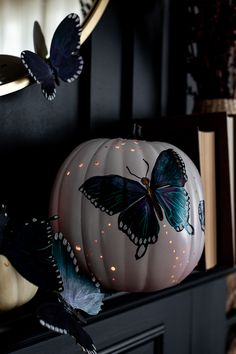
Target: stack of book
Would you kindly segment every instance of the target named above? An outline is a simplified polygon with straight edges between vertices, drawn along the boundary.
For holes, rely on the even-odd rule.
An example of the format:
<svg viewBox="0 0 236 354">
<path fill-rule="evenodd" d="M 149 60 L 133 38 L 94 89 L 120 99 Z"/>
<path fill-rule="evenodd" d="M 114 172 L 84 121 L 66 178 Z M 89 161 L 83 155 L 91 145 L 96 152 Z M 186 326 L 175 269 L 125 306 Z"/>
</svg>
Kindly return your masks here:
<svg viewBox="0 0 236 354">
<path fill-rule="evenodd" d="M 185 152 L 192 160 L 199 170 L 202 179 L 205 197 L 205 246 L 203 256 L 199 264 L 200 269 L 209 269 L 217 266 L 222 267 L 231 267 L 235 265 L 236 261 L 235 220 L 235 192 L 236 194 L 234 171 L 235 159 L 234 148 L 234 138 L 236 130 L 234 121 L 236 117 L 232 116 L 228 116 L 226 112 L 216 113 L 193 114 L 181 116 L 164 117 L 160 119 L 154 119 L 136 120 L 135 122 L 140 128 L 142 139 L 168 142 L 176 146 Z"/>
</svg>

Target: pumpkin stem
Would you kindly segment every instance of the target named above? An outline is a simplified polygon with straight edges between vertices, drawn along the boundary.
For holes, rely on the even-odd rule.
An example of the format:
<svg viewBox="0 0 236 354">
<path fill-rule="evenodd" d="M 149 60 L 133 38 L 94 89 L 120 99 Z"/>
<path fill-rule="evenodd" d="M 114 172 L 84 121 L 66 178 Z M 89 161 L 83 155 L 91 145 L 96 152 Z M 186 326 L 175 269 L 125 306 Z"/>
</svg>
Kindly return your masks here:
<svg viewBox="0 0 236 354">
<path fill-rule="evenodd" d="M 142 126 L 136 123 L 134 123 L 133 126 L 133 130 L 132 135 L 134 139 L 141 139 L 142 137 Z"/>
</svg>

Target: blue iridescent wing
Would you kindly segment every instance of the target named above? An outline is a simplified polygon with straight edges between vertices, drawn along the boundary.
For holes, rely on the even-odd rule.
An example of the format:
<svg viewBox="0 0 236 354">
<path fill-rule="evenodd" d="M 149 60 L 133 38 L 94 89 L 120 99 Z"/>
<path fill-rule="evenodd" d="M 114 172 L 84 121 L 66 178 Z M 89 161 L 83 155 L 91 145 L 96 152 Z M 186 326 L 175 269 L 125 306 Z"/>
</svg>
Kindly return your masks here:
<svg viewBox="0 0 236 354">
<path fill-rule="evenodd" d="M 137 260 L 144 255 L 149 244 L 155 243 L 157 241 L 159 230 L 159 225 L 153 209 L 152 203 L 146 189 L 139 182 L 117 175 L 108 175 L 106 176 L 97 176 L 89 178 L 79 189 L 91 202 L 96 207 L 107 213 L 109 215 L 120 213 L 118 220 L 118 228 L 125 233 L 134 244 L 138 247 L 135 256 Z"/>
<path fill-rule="evenodd" d="M 100 311 L 103 304 L 104 294 L 100 292 L 99 284 L 91 279 L 87 275 L 79 274 L 79 268 L 77 264 L 77 260 L 70 244 L 62 234 L 60 233 L 54 235 L 53 248 L 53 255 L 57 264 L 62 278 L 64 290 L 60 294 L 65 301 L 74 309 L 80 309 L 87 313 L 91 315 L 95 315 Z"/>
<path fill-rule="evenodd" d="M 190 198 L 184 186 L 187 181 L 187 177 L 184 163 L 181 157 L 172 149 L 168 149 L 161 152 L 157 159 L 152 172 L 150 187 L 154 193 L 159 204 L 163 209 L 166 217 L 171 226 L 178 232 L 184 229 L 192 236 L 194 232 L 194 228 L 189 222 L 189 218 Z"/>
<path fill-rule="evenodd" d="M 203 200 L 202 199 L 199 203 L 198 209 L 199 219 L 202 231 L 205 232 L 205 201 Z"/>
<path fill-rule="evenodd" d="M 9 222 L 4 233 L 4 238 L 2 243 L 1 252 L 3 254 L 8 258 L 11 263 L 20 274 L 29 281 L 42 289 L 48 291 L 62 291 L 62 280 L 58 268 L 52 255 L 52 250 L 53 238 L 51 222 L 54 218 L 50 218 L 49 220 L 40 220 L 34 219 L 30 222 L 17 224 L 13 225 Z"/>
<path fill-rule="evenodd" d="M 59 25 L 56 30 L 53 36 L 51 45 L 50 50 L 50 61 L 52 66 L 56 72 L 58 77 L 64 81 L 69 82 L 69 83 L 77 79 L 81 72 L 83 67 L 83 58 L 79 55 L 80 43 L 80 36 L 81 32 L 80 19 L 77 14 L 72 13 L 65 17 L 63 21 Z"/>
<path fill-rule="evenodd" d="M 146 195 L 146 190 L 140 183 L 127 178 L 116 175 L 108 175 L 106 176 L 98 176 L 92 177 L 85 181 L 83 185 L 79 189 L 90 201 L 95 207 L 100 209 L 110 215 L 115 214 L 124 210 L 130 206 L 135 202 Z"/>
<path fill-rule="evenodd" d="M 45 61 L 38 55 L 30 51 L 26 50 L 21 53 L 21 58 L 23 63 L 27 69 L 32 78 L 39 84 L 41 84 L 41 89 L 44 95 L 48 100 L 52 100 L 55 98 L 56 92 L 56 88 L 55 79 L 53 71 L 46 61 Z"/>
<path fill-rule="evenodd" d="M 96 349 L 91 338 L 85 330 L 83 329 L 75 311 L 69 307 L 64 304 L 65 303 L 47 303 L 43 304 L 38 308 L 37 312 L 37 316 L 39 319 L 41 325 L 53 331 L 57 332 L 61 334 L 68 334 L 75 338 L 77 343 L 81 346 L 84 351 L 90 354 L 97 354 Z"/>
</svg>

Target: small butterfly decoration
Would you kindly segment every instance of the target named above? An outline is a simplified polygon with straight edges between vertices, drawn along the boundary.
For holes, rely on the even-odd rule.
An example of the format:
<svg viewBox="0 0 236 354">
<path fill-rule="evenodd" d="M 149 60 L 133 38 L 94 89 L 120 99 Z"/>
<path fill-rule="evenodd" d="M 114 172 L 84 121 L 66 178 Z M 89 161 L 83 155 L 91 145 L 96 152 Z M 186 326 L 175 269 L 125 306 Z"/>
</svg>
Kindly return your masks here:
<svg viewBox="0 0 236 354">
<path fill-rule="evenodd" d="M 22 223 L 12 223 L 7 213 L 5 204 L 0 207 L 0 253 L 6 256 L 18 272 L 25 278 L 37 286 L 43 291 L 56 294 L 57 301 L 44 302 L 37 308 L 37 314 L 40 324 L 56 332 L 73 336 L 78 344 L 89 354 L 96 354 L 96 349 L 92 340 L 88 333 L 83 329 L 81 324 L 86 322 L 84 318 L 79 311 L 81 310 L 90 315 L 94 315 L 101 311 L 105 294 L 101 292 L 99 284 L 94 277 L 80 274 L 76 258 L 70 244 L 62 234 L 54 234 L 52 230 L 52 225 L 53 221 L 58 219 L 57 215 L 44 220 L 33 218 L 30 222 Z"/>
<path fill-rule="evenodd" d="M 41 89 L 44 96 L 50 101 L 54 99 L 56 95 L 56 85 L 60 85 L 60 79 L 65 82 L 70 83 L 77 79 L 81 73 L 83 66 L 83 59 L 79 54 L 81 29 L 79 15 L 72 13 L 65 17 L 56 29 L 51 42 L 50 51 L 50 57 L 46 58 L 48 52 L 46 46 L 44 37 L 42 31 L 38 22 L 35 22 L 34 29 L 34 45 L 36 53 L 26 50 L 21 53 L 21 58 L 24 65 L 33 79 L 39 84 L 41 84 Z"/>
<path fill-rule="evenodd" d="M 74 253 L 70 244 L 62 234 L 63 233 L 55 234 L 53 246 L 53 255 L 58 265 L 63 282 L 64 290 L 58 294 L 58 302 L 53 302 L 42 304 L 38 309 L 37 314 L 41 324 L 46 327 L 56 332 L 68 334 L 75 338 L 77 343 L 79 343 L 83 350 L 90 354 L 96 354 L 96 349 L 92 340 L 86 331 L 82 328 L 81 323 L 86 322 L 84 318 L 79 311 L 81 310 L 91 315 L 95 315 L 100 311 L 103 304 L 104 295 L 100 290 L 99 283 L 93 278 L 91 279 L 85 275 L 79 274 L 79 270 Z"/>
<path fill-rule="evenodd" d="M 202 231 L 206 232 L 205 231 L 205 202 L 206 201 L 202 200 L 199 202 L 198 209 L 199 219 L 201 226 Z"/>
<path fill-rule="evenodd" d="M 187 181 L 187 176 L 184 162 L 178 153 L 171 149 L 166 149 L 161 152 L 157 158 L 151 173 L 151 178 L 147 177 L 149 170 L 149 163 L 143 159 L 147 167 L 146 177 L 140 177 L 136 175 L 126 166 L 130 174 L 141 181 L 140 182 L 124 177 L 117 175 L 94 176 L 88 179 L 79 187 L 79 191 L 81 191 L 95 207 L 106 213 L 110 216 L 119 213 L 118 220 L 118 228 L 127 235 L 130 240 L 137 246 L 135 257 L 138 260 L 144 256 L 149 244 L 153 244 L 157 242 L 160 229 L 159 220 L 163 220 L 163 213 L 171 226 L 178 232 L 185 229 L 189 235 L 194 235 L 194 228 L 189 222 L 190 198 L 184 186 Z"/>
</svg>

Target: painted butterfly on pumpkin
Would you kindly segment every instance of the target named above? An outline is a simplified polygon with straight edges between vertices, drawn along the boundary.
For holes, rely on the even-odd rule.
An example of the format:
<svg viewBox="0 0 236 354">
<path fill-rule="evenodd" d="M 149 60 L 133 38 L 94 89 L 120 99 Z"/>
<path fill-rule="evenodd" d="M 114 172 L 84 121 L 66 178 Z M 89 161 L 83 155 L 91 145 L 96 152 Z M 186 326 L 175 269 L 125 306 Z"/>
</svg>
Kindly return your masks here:
<svg viewBox="0 0 236 354">
<path fill-rule="evenodd" d="M 57 28 L 53 36 L 50 49 L 50 57 L 46 59 L 44 56 L 46 55 L 47 51 L 44 38 L 38 23 L 34 26 L 34 38 L 36 53 L 26 50 L 21 53 L 21 57 L 22 61 L 29 73 L 38 84 L 41 84 L 41 88 L 44 95 L 48 100 L 53 100 L 56 95 L 56 85 L 59 85 L 59 81 L 60 79 L 66 82 L 70 83 L 77 79 L 81 72 L 83 67 L 83 59 L 79 54 L 81 29 L 79 16 L 75 13 L 71 13 L 63 19 Z M 37 37 L 43 43 L 40 50 L 40 43 L 35 42 Z"/>
<path fill-rule="evenodd" d="M 127 167 L 130 174 L 139 179 L 141 183 L 131 179 L 117 175 L 95 176 L 88 179 L 78 188 L 90 201 L 95 207 L 110 215 L 119 213 L 118 220 L 118 228 L 126 234 L 129 238 L 137 247 L 135 258 L 139 259 L 143 257 L 149 244 L 153 244 L 157 242 L 160 229 L 159 220 L 163 220 L 163 212 L 170 225 L 178 232 L 185 229 L 189 235 L 194 235 L 194 228 L 189 222 L 190 198 L 184 186 L 187 181 L 187 177 L 183 160 L 173 149 L 168 149 L 161 152 L 157 158 L 151 174 L 151 179 L 147 177 L 149 169 L 149 165 L 147 161 L 143 159 L 147 166 L 146 176 L 142 178 L 136 175 Z"/>
<path fill-rule="evenodd" d="M 91 338 L 86 331 L 82 328 L 81 323 L 87 323 L 78 311 L 81 310 L 91 315 L 97 314 L 101 309 L 103 302 L 104 294 L 100 292 L 99 284 L 91 279 L 87 276 L 79 273 L 79 269 L 77 264 L 77 260 L 70 244 L 62 234 L 60 233 L 54 235 L 53 248 L 53 252 L 52 253 L 58 266 L 63 283 L 63 291 L 58 294 L 58 302 L 43 303 L 37 310 L 37 314 L 42 325 L 56 332 L 73 336 L 81 346 L 83 350 L 90 354 L 96 354 L 96 349 Z"/>
</svg>

